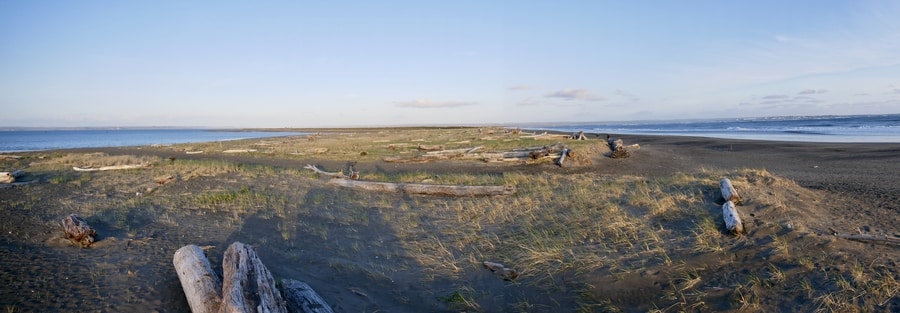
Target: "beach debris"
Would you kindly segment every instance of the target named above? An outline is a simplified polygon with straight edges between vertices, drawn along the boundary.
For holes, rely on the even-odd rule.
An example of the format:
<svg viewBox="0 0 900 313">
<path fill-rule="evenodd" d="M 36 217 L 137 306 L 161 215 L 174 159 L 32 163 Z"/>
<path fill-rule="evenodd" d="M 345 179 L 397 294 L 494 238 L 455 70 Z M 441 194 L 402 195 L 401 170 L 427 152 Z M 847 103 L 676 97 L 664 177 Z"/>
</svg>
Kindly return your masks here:
<svg viewBox="0 0 900 313">
<path fill-rule="evenodd" d="M 829 231 L 831 231 L 834 236 L 841 238 L 852 240 L 865 242 L 870 241 L 893 244 L 900 244 L 900 237 L 885 235 L 858 234 L 842 233 L 831 227 L 828 227 Z"/>
<path fill-rule="evenodd" d="M 353 293 L 359 296 L 366 298 L 368 298 L 368 295 L 364 291 L 359 288 L 354 287 L 350 287 L 349 290 Z"/>
<path fill-rule="evenodd" d="M 238 153 L 247 153 L 256 152 L 259 150 L 255 149 L 231 149 L 227 150 L 224 150 L 223 153 L 229 153 L 227 154 Z"/>
<path fill-rule="evenodd" d="M 87 167 L 73 167 L 73 170 L 79 172 L 90 172 L 101 171 L 118 170 L 122 170 L 143 168 L 147 168 L 151 166 L 148 162 L 143 164 L 118 165 L 112 166 L 104 166 L 95 168 Z"/>
<path fill-rule="evenodd" d="M 576 133 L 574 133 L 572 134 L 571 139 L 578 140 L 587 140 L 587 138 L 584 132 L 585 131 L 580 131 Z"/>
<path fill-rule="evenodd" d="M 87 222 L 75 214 L 71 214 L 63 219 L 63 225 L 66 237 L 68 239 L 74 243 L 79 244 L 84 248 L 92 245 L 95 241 L 95 237 L 97 236 L 97 232 L 87 224 Z"/>
<path fill-rule="evenodd" d="M 390 156 L 383 159 L 385 162 L 396 163 L 422 163 L 445 160 L 478 160 L 486 162 L 523 162 L 527 164 L 541 163 L 547 161 L 557 160 L 560 156 L 560 152 L 567 148 L 564 144 L 559 143 L 547 146 L 542 146 L 514 149 L 510 151 L 500 152 L 482 152 L 483 146 L 479 146 L 468 148 L 462 148 L 434 151 L 429 151 L 424 154 L 410 157 Z M 387 148 L 391 149 L 392 145 Z"/>
<path fill-rule="evenodd" d="M 439 151 L 444 150 L 444 146 L 442 145 L 423 145 L 419 144 L 418 146 L 417 144 L 417 150 L 422 151 Z"/>
<path fill-rule="evenodd" d="M 519 276 L 519 272 L 513 269 L 505 267 L 503 264 L 495 262 L 487 261 L 483 261 L 483 266 L 507 281 L 511 281 Z"/>
<path fill-rule="evenodd" d="M 727 178 L 722 178 L 720 181 L 720 189 L 722 197 L 725 201 L 731 201 L 738 205 L 741 204 L 741 198 L 733 186 L 732 182 Z"/>
<path fill-rule="evenodd" d="M 566 158 L 569 154 L 571 151 L 570 149 L 566 148 L 564 148 L 561 152 L 560 150 L 560 155 L 557 160 L 556 163 L 558 166 L 562 167 L 564 162 L 565 162 Z"/>
<path fill-rule="evenodd" d="M 198 151 L 185 151 L 186 154 L 200 154 L 204 153 L 203 149 Z"/>
<path fill-rule="evenodd" d="M 308 164 L 303 168 L 308 169 L 309 169 L 321 175 L 327 176 L 335 178 L 344 178 L 345 176 L 343 172 L 327 172 L 320 169 L 314 165 Z M 352 167 L 351 169 L 351 175 L 352 173 Z M 357 172 L 357 176 L 358 178 L 358 174 Z"/>
<path fill-rule="evenodd" d="M 735 235 L 739 235 L 745 233 L 744 227 L 738 212 L 733 202 L 729 200 L 725 202 L 722 207 L 723 213 L 724 222 L 727 230 Z"/>
<path fill-rule="evenodd" d="M 609 146 L 611 152 L 610 157 L 615 159 L 622 158 L 626 158 L 630 157 L 630 153 L 624 143 L 622 139 L 611 138 L 607 134 L 607 142 Z"/>
<path fill-rule="evenodd" d="M 218 276 L 212 269 L 210 264 L 201 247 L 194 245 L 187 245 L 179 249 L 174 253 L 173 262 L 177 274 L 183 289 L 190 308 L 191 312 L 218 313 L 222 302 L 221 292 L 222 288 L 222 283 Z"/>
<path fill-rule="evenodd" d="M 17 177 L 18 178 L 24 175 L 24 171 L 20 170 L 13 170 L 15 171 L 7 172 L 0 172 L 0 183 L 7 184 L 11 184 L 15 182 Z"/>
<path fill-rule="evenodd" d="M 514 186 L 472 186 L 450 185 L 417 184 L 409 183 L 396 183 L 354 180 L 339 178 L 334 178 L 327 182 L 328 185 L 337 186 L 348 188 L 382 192 L 396 192 L 410 194 L 432 195 L 439 196 L 490 196 L 509 195 L 515 193 L 516 189 Z"/>
<path fill-rule="evenodd" d="M 271 273 L 265 266 L 251 246 L 238 242 L 233 242 L 224 253 L 223 264 L 223 280 L 219 279 L 218 275 L 212 270 L 209 262 L 202 249 L 196 245 L 187 245 L 177 250 L 173 257 L 173 263 L 192 312 L 317 312 L 328 313 L 334 310 L 306 283 L 291 279 L 282 279 L 280 286 L 276 286 L 275 281 Z"/>
<path fill-rule="evenodd" d="M 167 183 L 175 179 L 175 176 L 171 175 L 168 175 L 164 176 L 156 178 L 155 182 L 159 185 L 162 185 Z"/>
</svg>

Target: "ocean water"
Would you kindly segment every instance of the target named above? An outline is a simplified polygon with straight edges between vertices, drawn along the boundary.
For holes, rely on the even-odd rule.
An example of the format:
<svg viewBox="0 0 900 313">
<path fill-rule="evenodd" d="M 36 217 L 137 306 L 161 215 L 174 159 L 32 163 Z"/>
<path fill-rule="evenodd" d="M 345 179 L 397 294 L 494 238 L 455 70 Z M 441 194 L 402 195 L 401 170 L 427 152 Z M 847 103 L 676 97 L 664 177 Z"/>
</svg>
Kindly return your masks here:
<svg viewBox="0 0 900 313">
<path fill-rule="evenodd" d="M 793 116 L 707 120 L 677 121 L 611 122 L 546 125 L 535 127 L 522 126 L 522 128 L 573 132 L 584 131 L 590 133 L 617 134 L 670 135 L 738 139 L 770 140 L 777 141 L 828 142 L 869 142 L 900 143 L 900 114 L 879 115 L 827 116 Z"/>
<path fill-rule="evenodd" d="M 162 145 L 182 143 L 221 141 L 294 135 L 302 135 L 306 133 L 294 132 L 229 131 L 208 130 L 200 129 L 84 129 L 72 130 L 64 129 L 32 130 L 0 130 L 0 152 L 40 151 L 45 150 L 78 148 L 113 147 L 153 145 Z"/>
</svg>

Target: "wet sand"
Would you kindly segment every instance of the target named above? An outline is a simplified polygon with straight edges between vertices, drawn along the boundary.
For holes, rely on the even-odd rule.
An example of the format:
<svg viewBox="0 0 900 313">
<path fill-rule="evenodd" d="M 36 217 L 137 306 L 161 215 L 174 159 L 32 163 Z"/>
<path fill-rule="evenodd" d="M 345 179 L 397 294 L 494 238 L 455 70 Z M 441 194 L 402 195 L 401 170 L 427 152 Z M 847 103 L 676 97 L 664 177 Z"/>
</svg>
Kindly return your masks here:
<svg viewBox="0 0 900 313">
<path fill-rule="evenodd" d="M 53 184 L 51 174 L 43 174 L 38 184 L 0 188 L 0 306 L 19 312 L 41 311 L 74 312 L 184 312 L 189 310 L 171 263 L 172 253 L 184 244 L 211 245 L 207 254 L 213 264 L 221 264 L 221 256 L 230 241 L 251 242 L 276 276 L 296 278 L 311 283 L 339 312 L 414 312 L 455 310 L 442 305 L 445 293 L 460 284 L 460 280 L 436 278 L 424 287 L 414 273 L 395 272 L 384 277 L 354 269 L 354 260 L 368 257 L 387 270 L 391 263 L 378 258 L 403 258 L 402 254 L 383 251 L 402 251 L 402 242 L 381 229 L 392 221 L 384 220 L 375 208 L 361 212 L 371 222 L 344 232 L 339 217 L 307 221 L 292 221 L 278 216 L 291 216 L 292 203 L 314 204 L 326 208 L 342 195 L 332 192 L 281 195 L 286 213 L 258 212 L 245 214 L 198 209 L 177 212 L 113 190 L 93 190 L 94 182 Z M 849 271 L 838 264 L 859 260 L 884 266 L 877 269 L 887 276 L 899 277 L 900 251 L 896 246 L 830 239 L 826 226 L 850 232 L 900 236 L 900 144 L 808 143 L 758 141 L 681 137 L 613 135 L 641 146 L 629 159 L 617 160 L 597 155 L 591 165 L 560 168 L 552 165 L 501 165 L 476 162 L 442 162 L 418 164 L 397 164 L 378 161 L 357 163 L 356 169 L 364 172 L 491 173 L 561 173 L 651 177 L 715 170 L 761 169 L 790 180 L 824 198 L 807 208 L 827 222 L 809 222 L 809 232 L 796 240 L 812 236 L 817 238 L 796 249 L 810 249 L 833 255 L 834 265 L 823 266 L 824 271 Z M 318 159 L 312 155 L 299 159 L 237 155 L 187 155 L 178 151 L 145 147 L 72 150 L 79 152 L 104 152 L 110 154 L 149 155 L 182 160 L 211 158 L 248 165 L 254 164 L 284 168 L 300 168 L 309 162 L 339 169 L 345 162 Z M 645 277 L 628 278 L 621 275 L 614 281 L 607 281 L 612 304 L 629 312 L 651 309 L 640 301 L 656 288 L 643 286 L 641 281 L 654 281 Z M 61 237 L 60 212 L 75 212 L 87 216 L 101 235 L 95 247 L 78 250 Z M 240 188 L 247 182 L 221 175 L 178 182 L 153 196 L 173 198 L 177 206 L 177 196 Z M 493 279 L 476 269 L 464 276 L 478 286 L 492 290 L 507 300 L 485 301 L 478 310 L 491 312 L 508 311 L 515 298 L 542 297 L 530 291 L 513 291 L 506 282 Z M 732 267 L 727 270 L 754 272 L 772 262 L 765 251 L 741 252 L 740 247 L 764 244 L 771 233 L 751 234 L 749 243 L 734 244 L 735 258 L 744 255 L 749 258 L 743 269 Z M 276 178 L 259 182 L 270 192 L 310 188 L 307 182 L 281 181 Z M 728 297 L 709 291 L 707 306 L 700 311 L 735 310 Z M 333 251 L 321 241 L 340 244 L 372 236 L 378 237 L 368 247 Z M 877 309 L 900 310 L 900 295 L 895 296 Z M 103 205 L 130 204 L 134 207 L 123 213 Z M 787 300 L 783 305 L 765 306 L 788 309 L 797 304 Z M 600 282 L 611 279 L 609 275 L 591 273 Z M 19 153 L 24 156 L 48 155 L 55 152 Z M 545 311 L 548 307 L 538 305 L 524 311 Z M 563 303 L 559 308 L 572 309 L 578 305 Z M 80 207 L 85 202 L 93 203 L 89 209 Z M 96 174 L 89 179 L 101 179 L 105 174 Z"/>
</svg>

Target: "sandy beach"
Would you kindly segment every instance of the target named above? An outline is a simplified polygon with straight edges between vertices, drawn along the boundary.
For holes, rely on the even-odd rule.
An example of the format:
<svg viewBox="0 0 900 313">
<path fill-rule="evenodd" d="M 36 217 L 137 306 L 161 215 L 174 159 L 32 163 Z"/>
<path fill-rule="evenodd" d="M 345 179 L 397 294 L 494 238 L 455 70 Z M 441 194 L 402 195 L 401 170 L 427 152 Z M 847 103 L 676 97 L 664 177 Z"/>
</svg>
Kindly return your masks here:
<svg viewBox="0 0 900 313">
<path fill-rule="evenodd" d="M 25 170 L 24 184 L 0 188 L 0 304 L 11 312 L 185 312 L 189 309 L 172 263 L 172 253 L 188 243 L 211 247 L 205 252 L 220 275 L 223 250 L 235 240 L 252 245 L 275 277 L 305 280 L 339 312 L 513 312 L 842 311 L 900 311 L 900 245 L 875 241 L 856 241 L 834 236 L 832 229 L 847 234 L 900 237 L 900 143 L 803 143 L 664 136 L 611 135 L 641 146 L 624 159 L 611 159 L 604 134 L 589 134 L 588 140 L 530 137 L 496 128 L 317 130 L 317 135 L 154 147 L 105 148 L 17 153 L 0 159 L 0 171 Z M 303 168 L 309 163 L 329 171 L 357 170 L 362 180 L 455 185 L 514 185 L 514 195 L 487 197 L 450 197 L 359 191 L 326 185 L 327 179 Z M 424 146 L 491 152 L 562 143 L 574 151 L 570 164 L 450 158 L 413 163 L 387 162 L 389 158 L 412 158 L 426 154 Z M 729 177 L 744 199 L 739 207 L 748 233 L 734 237 L 723 228 L 718 179 Z M 83 217 L 99 231 L 98 241 L 90 248 L 78 248 L 63 237 L 60 220 L 72 212 Z M 71 167 L 115 165 L 124 162 L 150 163 L 146 169 L 81 173 Z M 483 261 L 500 262 L 520 273 L 507 281 L 482 266 Z"/>
</svg>

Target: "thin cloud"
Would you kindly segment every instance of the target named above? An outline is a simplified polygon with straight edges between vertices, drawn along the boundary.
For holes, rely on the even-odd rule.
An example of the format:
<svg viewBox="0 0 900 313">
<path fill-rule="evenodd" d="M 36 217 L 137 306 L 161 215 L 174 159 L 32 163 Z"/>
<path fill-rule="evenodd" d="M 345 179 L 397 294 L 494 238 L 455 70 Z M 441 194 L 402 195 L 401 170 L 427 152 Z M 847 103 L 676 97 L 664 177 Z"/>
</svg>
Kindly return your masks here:
<svg viewBox="0 0 900 313">
<path fill-rule="evenodd" d="M 806 89 L 796 93 L 799 95 L 821 94 L 828 92 L 826 91 L 828 90 L 822 89 L 817 89 L 819 90 L 813 89 Z"/>
<path fill-rule="evenodd" d="M 618 96 L 626 98 L 629 100 L 634 101 L 636 101 L 641 100 L 638 97 L 630 93 L 624 91 L 620 89 L 616 89 L 614 92 L 615 95 Z"/>
<path fill-rule="evenodd" d="M 786 95 L 768 95 L 763 97 L 762 98 L 762 99 L 767 100 L 778 100 L 790 98 Z"/>
<path fill-rule="evenodd" d="M 546 97 L 551 98 L 558 98 L 563 99 L 569 101 L 573 100 L 590 101 L 601 101 L 605 100 L 605 98 L 594 95 L 590 91 L 582 89 L 564 89 L 546 95 Z"/>
<path fill-rule="evenodd" d="M 529 85 L 515 85 L 507 88 L 508 90 L 523 91 L 528 90 L 532 90 L 537 89 L 533 86 Z"/>
<path fill-rule="evenodd" d="M 449 108 L 478 105 L 474 102 L 448 101 L 433 101 L 426 99 L 418 99 L 420 100 L 406 101 L 397 101 L 393 102 L 395 107 L 416 108 Z"/>
</svg>

